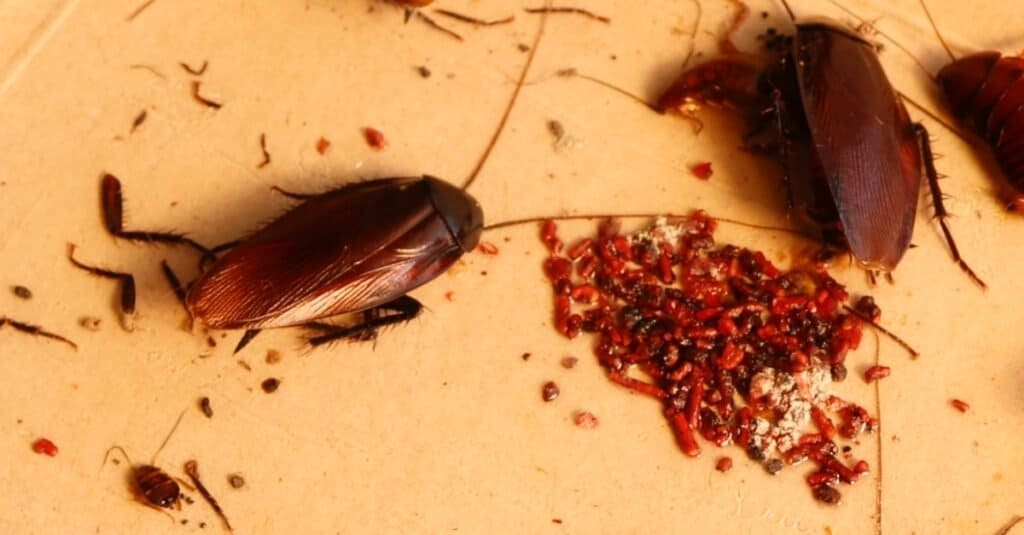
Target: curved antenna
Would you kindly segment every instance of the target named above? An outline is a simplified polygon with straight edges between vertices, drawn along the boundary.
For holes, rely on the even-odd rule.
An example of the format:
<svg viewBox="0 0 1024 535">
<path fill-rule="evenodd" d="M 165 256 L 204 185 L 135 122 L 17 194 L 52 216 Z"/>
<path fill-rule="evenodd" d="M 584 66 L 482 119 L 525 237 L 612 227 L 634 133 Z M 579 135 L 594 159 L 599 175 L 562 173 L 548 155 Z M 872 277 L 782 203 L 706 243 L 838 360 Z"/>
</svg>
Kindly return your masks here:
<svg viewBox="0 0 1024 535">
<path fill-rule="evenodd" d="M 517 219 L 496 223 L 484 226 L 482 230 L 486 231 L 532 223 L 540 223 L 546 221 L 560 221 L 606 219 L 612 218 L 619 219 L 667 217 L 687 217 L 683 214 L 661 213 L 623 213 L 619 214 L 582 214 L 551 217 L 533 217 Z M 816 241 L 818 238 L 810 233 L 791 228 L 751 223 L 728 218 L 722 218 L 709 214 L 710 218 L 718 222 L 737 225 L 755 229 L 777 231 L 787 233 L 811 240 Z"/>
<path fill-rule="evenodd" d="M 952 61 L 956 61 L 956 58 L 945 40 L 941 34 L 924 0 L 919 0 L 920 3 L 930 23 L 935 34 Z"/>
<path fill-rule="evenodd" d="M 526 60 L 508 104 L 498 124 L 496 131 L 492 136 L 484 152 L 461 189 L 465 191 L 476 179 L 497 143 L 502 133 L 524 83 L 545 30 L 548 14 L 547 9 L 541 16 L 539 26 Z M 545 4 L 548 9 L 552 6 L 552 0 L 546 0 Z"/>
<path fill-rule="evenodd" d="M 169 440 L 176 430 L 182 420 L 185 413 L 187 409 L 183 409 L 169 432 L 159 447 L 154 453 L 150 462 L 151 465 L 153 465 L 157 456 L 160 452 L 165 447 Z"/>
<path fill-rule="evenodd" d="M 108 449 L 105 455 L 101 464 L 101 470 L 106 464 L 108 460 L 110 455 L 114 450 L 118 450 L 125 458 L 130 466 L 134 466 L 134 464 L 130 457 L 122 447 L 118 445 L 114 445 Z"/>
<path fill-rule="evenodd" d="M 791 20 L 795 22 L 796 20 L 795 14 L 789 5 L 787 0 L 781 0 L 781 2 L 785 10 L 788 14 Z"/>
</svg>

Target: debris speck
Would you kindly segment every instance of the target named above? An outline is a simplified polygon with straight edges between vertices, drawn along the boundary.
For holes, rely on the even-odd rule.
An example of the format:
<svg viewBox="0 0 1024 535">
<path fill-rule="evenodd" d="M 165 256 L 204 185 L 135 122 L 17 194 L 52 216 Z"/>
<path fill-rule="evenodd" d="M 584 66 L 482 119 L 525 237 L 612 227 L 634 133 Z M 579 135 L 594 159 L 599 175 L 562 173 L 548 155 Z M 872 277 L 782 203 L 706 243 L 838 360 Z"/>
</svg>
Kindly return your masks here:
<svg viewBox="0 0 1024 535">
<path fill-rule="evenodd" d="M 330 147 L 331 143 L 329 140 L 321 136 L 316 143 L 316 150 L 320 155 L 324 155 Z"/>
<path fill-rule="evenodd" d="M 548 402 L 554 401 L 560 395 L 560 390 L 556 383 L 549 381 L 543 384 L 542 391 L 542 397 L 543 401 Z"/>
<path fill-rule="evenodd" d="M 210 401 L 209 397 L 203 396 L 199 401 L 199 406 L 202 413 L 208 418 L 212 418 L 213 412 Z"/>
<path fill-rule="evenodd" d="M 572 369 L 576 367 L 579 359 L 577 357 L 570 356 L 562 358 L 561 363 L 562 367 L 566 369 Z"/>
<path fill-rule="evenodd" d="M 366 143 L 375 150 L 380 151 L 387 147 L 388 143 L 382 132 L 372 127 L 363 127 L 363 133 Z"/>
<path fill-rule="evenodd" d="M 261 383 L 261 387 L 265 392 L 269 394 L 274 392 L 279 389 L 280 384 L 280 380 L 276 378 L 268 378 Z"/>
<path fill-rule="evenodd" d="M 599 420 L 594 414 L 588 411 L 580 411 L 575 414 L 574 418 L 574 422 L 577 427 L 588 429 L 593 429 L 599 426 Z"/>
<path fill-rule="evenodd" d="M 281 361 L 282 356 L 281 352 L 274 349 L 268 350 L 265 358 L 265 362 L 270 365 L 276 364 Z"/>
<path fill-rule="evenodd" d="M 27 287 L 21 285 L 17 285 L 12 287 L 13 294 L 19 298 L 26 300 L 31 299 L 33 294 Z"/>
<path fill-rule="evenodd" d="M 432 74 L 429 68 L 425 66 L 417 66 L 416 69 L 419 75 L 423 78 L 429 78 Z"/>
<path fill-rule="evenodd" d="M 46 438 L 39 438 L 32 444 L 32 448 L 35 453 L 46 455 L 51 457 L 56 456 L 58 452 L 58 448 L 53 442 Z"/>
<path fill-rule="evenodd" d="M 242 475 L 237 473 L 233 473 L 228 475 L 228 481 L 231 487 L 235 489 L 242 489 L 245 485 L 245 480 Z"/>
<path fill-rule="evenodd" d="M 950 399 L 950 405 L 954 408 L 962 413 L 966 413 L 970 409 L 970 405 L 966 402 L 959 399 Z"/>
</svg>

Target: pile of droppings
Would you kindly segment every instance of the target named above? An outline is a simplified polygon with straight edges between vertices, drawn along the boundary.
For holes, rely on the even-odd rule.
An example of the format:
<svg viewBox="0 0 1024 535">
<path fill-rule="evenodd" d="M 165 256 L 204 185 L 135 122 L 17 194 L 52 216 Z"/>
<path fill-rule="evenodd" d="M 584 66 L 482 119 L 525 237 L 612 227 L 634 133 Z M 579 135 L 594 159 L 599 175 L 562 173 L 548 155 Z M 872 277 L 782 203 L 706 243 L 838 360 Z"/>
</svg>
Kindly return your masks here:
<svg viewBox="0 0 1024 535">
<path fill-rule="evenodd" d="M 720 447 L 737 445 L 771 474 L 808 461 L 815 467 L 805 476 L 815 498 L 826 503 L 840 502 L 839 483 L 852 484 L 868 471 L 868 463 L 841 452 L 836 440 L 851 440 L 877 424 L 865 409 L 829 393 L 831 383 L 846 379 L 845 357 L 862 339 L 862 320 L 843 311 L 849 295 L 819 264 L 784 272 L 770 263 L 761 252 L 714 242 L 715 221 L 701 211 L 684 218 L 660 218 L 647 230 L 624 236 L 616 220 L 602 221 L 597 235 L 563 248 L 554 221 L 544 222 L 540 235 L 550 254 L 543 267 L 554 288 L 555 328 L 569 339 L 587 331 L 598 336 L 595 352 L 600 364 L 613 382 L 661 401 L 665 415 L 681 450 L 690 457 L 702 452 L 697 436 Z M 857 310 L 874 304 L 864 298 Z"/>
</svg>

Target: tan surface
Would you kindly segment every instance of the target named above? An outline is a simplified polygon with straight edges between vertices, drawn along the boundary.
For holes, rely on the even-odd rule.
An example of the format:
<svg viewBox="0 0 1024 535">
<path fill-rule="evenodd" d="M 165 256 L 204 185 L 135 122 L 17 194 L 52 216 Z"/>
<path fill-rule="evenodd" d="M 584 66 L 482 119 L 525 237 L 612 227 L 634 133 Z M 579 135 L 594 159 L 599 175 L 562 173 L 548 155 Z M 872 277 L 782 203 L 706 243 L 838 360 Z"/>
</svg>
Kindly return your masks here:
<svg viewBox="0 0 1024 535">
<path fill-rule="evenodd" d="M 603 532 L 870 533 L 875 529 L 876 473 L 845 493 L 844 506 L 826 509 L 813 502 L 796 468 L 773 480 L 736 450 L 707 449 L 697 461 L 680 455 L 656 405 L 609 384 L 590 357 L 587 338 L 566 342 L 550 328 L 549 290 L 539 268 L 543 252 L 532 226 L 489 236 L 502 254 L 465 256 L 466 266 L 413 293 L 430 308 L 419 319 L 382 337 L 376 344 L 304 351 L 295 331 L 268 332 L 236 358 L 229 353 L 239 333 L 227 333 L 209 359 L 198 358 L 206 342 L 180 328 L 185 316 L 159 274 L 158 261 L 167 257 L 186 277 L 194 276 L 192 252 L 115 242 L 101 229 L 96 198 L 100 172 L 111 171 L 124 180 L 132 227 L 186 230 L 204 244 L 242 236 L 288 206 L 269 186 L 312 192 L 356 178 L 425 173 L 461 181 L 480 154 L 525 57 L 515 44 L 531 40 L 539 19 L 519 12 L 520 3 L 441 0 L 437 5 L 489 17 L 516 13 L 515 23 L 484 30 L 458 26 L 467 39 L 460 44 L 416 22 L 403 26 L 399 9 L 362 0 L 219 2 L 158 0 L 132 23 L 123 21 L 139 1 L 0 1 L 0 235 L 0 313 L 41 324 L 77 340 L 80 350 L 0 330 L 0 529 L 4 532 L 176 532 L 220 529 L 204 503 L 184 507 L 185 527 L 130 501 L 124 465 L 99 467 L 104 450 L 121 443 L 137 461 L 149 458 L 181 410 L 186 418 L 156 462 L 178 476 L 183 462 L 192 457 L 240 533 L 325 532 Z M 1022 219 L 1004 214 L 968 146 L 926 119 L 936 140 L 962 251 L 992 287 L 981 293 L 951 264 L 935 227 L 922 217 L 895 280 L 874 290 L 887 322 L 924 353 L 913 363 L 892 343 L 882 342 L 882 358 L 894 371 L 881 385 L 883 474 L 881 504 L 886 533 L 991 533 L 1014 513 L 1024 513 L 1024 330 L 1020 326 Z M 608 26 L 572 16 L 554 16 L 509 127 L 474 189 L 491 222 L 530 215 L 611 211 L 682 211 L 696 206 L 744 220 L 785 224 L 783 195 L 769 164 L 735 150 L 737 129 L 714 123 L 697 139 L 683 121 L 659 117 L 599 88 L 550 76 L 568 65 L 651 95 L 671 77 L 684 56 L 695 11 L 687 2 L 600 0 L 585 5 L 615 18 Z M 956 42 L 1016 51 L 1024 3 L 930 1 L 942 25 Z M 79 243 L 81 258 L 138 275 L 140 317 L 131 335 L 116 326 L 114 285 L 73 270 L 63 258 L 66 241 Z M 890 14 L 880 26 L 902 36 L 934 69 L 943 59 L 911 0 L 858 6 L 867 15 Z M 896 85 L 922 100 L 933 101 L 921 72 L 890 46 L 882 58 Z M 804 245 L 787 236 L 726 228 L 721 238 L 764 249 L 778 261 Z M 844 394 L 874 408 L 874 392 L 858 378 L 874 351 L 871 336 L 852 363 Z M 190 77 L 176 64 L 210 61 L 202 93 L 226 104 L 216 113 L 189 98 Z M 544 122 L 558 118 L 583 146 L 556 154 Z M 381 153 L 366 148 L 358 128 L 381 128 L 392 145 Z M 725 2 L 706 2 L 703 29 L 715 32 L 727 15 Z M 583 407 L 600 416 L 601 428 L 587 432 L 570 424 L 571 413 Z M 37 436 L 50 437 L 61 449 L 55 459 L 33 454 L 28 447 Z M 539 385 L 549 378 L 559 381 L 563 395 L 549 406 L 539 402 Z M 717 173 L 705 184 L 690 177 L 687 165 L 712 159 Z M 836 276 L 858 291 L 866 285 L 860 271 L 842 266 Z M 724 476 L 711 468 L 719 452 L 733 456 L 737 466 Z M 260 171 L 259 133 L 266 132 L 273 163 Z M 75 323 L 84 314 L 103 318 L 103 330 L 89 333 Z M 29 285 L 36 297 L 25 303 L 5 290 L 12 283 Z M 208 421 L 194 407 L 199 396 L 211 396 L 216 416 Z M 868 436 L 857 450 L 877 467 L 876 439 Z M 279 392 L 266 396 L 258 386 L 269 375 L 283 379 Z M 230 472 L 243 472 L 249 487 L 232 491 L 224 478 Z M 799 14 L 836 14 L 813 2 L 797 2 Z M 567 353 L 583 357 L 577 370 L 563 370 L 557 363 Z M 966 416 L 947 407 L 951 396 L 971 402 Z M 149 119 L 131 136 L 130 121 L 145 107 Z M 590 224 L 562 225 L 566 237 L 590 231 Z M 263 363 L 267 348 L 283 350 L 282 363 Z M 702 32 L 696 47 L 711 53 L 715 37 Z M 324 157 L 313 148 L 321 135 L 333 143 Z M 762 24 L 757 15 L 741 34 L 751 38 Z M 420 79 L 415 65 L 428 65 L 434 76 Z M 166 78 L 129 67 L 149 64 Z"/>
</svg>

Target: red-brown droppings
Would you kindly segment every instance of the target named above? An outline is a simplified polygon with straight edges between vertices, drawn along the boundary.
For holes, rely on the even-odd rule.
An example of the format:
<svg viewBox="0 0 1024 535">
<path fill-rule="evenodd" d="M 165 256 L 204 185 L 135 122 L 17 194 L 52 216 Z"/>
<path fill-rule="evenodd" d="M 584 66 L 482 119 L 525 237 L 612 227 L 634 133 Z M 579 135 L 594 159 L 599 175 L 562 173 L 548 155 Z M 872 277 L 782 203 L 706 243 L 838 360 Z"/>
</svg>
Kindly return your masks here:
<svg viewBox="0 0 1024 535">
<path fill-rule="evenodd" d="M 568 369 L 572 369 L 576 367 L 578 363 L 578 358 L 571 356 L 562 358 L 561 363 L 562 367 Z"/>
<path fill-rule="evenodd" d="M 38 438 L 32 445 L 33 451 L 38 454 L 43 454 L 51 457 L 56 456 L 58 452 L 58 448 L 53 442 L 46 438 Z"/>
<path fill-rule="evenodd" d="M 722 457 L 717 460 L 715 467 L 717 470 L 724 473 L 730 470 L 733 465 L 733 460 L 729 457 Z"/>
<path fill-rule="evenodd" d="M 707 161 L 695 164 L 691 167 L 691 171 L 696 178 L 703 180 L 707 180 L 711 177 L 713 173 L 712 162 Z"/>
<path fill-rule="evenodd" d="M 562 524 L 563 522 L 563 520 L 558 518 L 553 518 L 552 521 L 552 523 L 557 524 Z"/>
<path fill-rule="evenodd" d="M 559 397 L 560 390 L 557 384 L 552 381 L 549 381 L 543 384 L 542 391 L 542 397 L 543 401 L 548 402 L 553 401 Z"/>
<path fill-rule="evenodd" d="M 281 352 L 275 349 L 269 349 L 266 354 L 265 361 L 268 365 L 272 365 L 276 364 L 281 361 L 282 357 Z"/>
<path fill-rule="evenodd" d="M 523 361 L 527 361 L 530 359 L 531 355 L 532 354 L 528 352 L 524 352 L 521 356 L 521 358 Z"/>
<path fill-rule="evenodd" d="M 480 241 L 477 248 L 481 253 L 488 255 L 496 255 L 499 253 L 499 249 L 493 243 L 486 241 Z"/>
<path fill-rule="evenodd" d="M 553 221 L 543 222 L 540 235 L 550 254 L 542 267 L 553 288 L 553 327 L 568 338 L 594 332 L 594 354 L 610 380 L 633 391 L 658 400 L 682 453 L 696 457 L 702 452 L 701 440 L 723 448 L 735 443 L 773 474 L 787 465 L 808 461 L 818 466 L 807 484 L 829 501 L 836 489 L 819 487 L 856 481 L 868 466 L 850 456 L 840 462 L 838 437 L 851 439 L 876 428 L 877 423 L 864 408 L 833 396 L 811 407 L 811 419 L 818 432 L 804 431 L 784 453 L 761 449 L 765 435 L 756 433 L 755 416 L 768 420 L 769 426 L 779 425 L 782 413 L 771 407 L 767 393 L 752 387 L 755 375 L 815 373 L 840 381 L 845 377 L 845 356 L 860 345 L 864 323 L 844 308 L 849 300 L 846 290 L 819 265 L 786 272 L 773 265 L 762 252 L 726 245 L 715 245 L 715 221 L 700 211 L 692 215 L 630 236 L 621 234 L 618 222 L 610 219 L 599 224 L 597 235 L 577 240 L 564 252 Z"/>
<path fill-rule="evenodd" d="M 316 150 L 320 155 L 324 155 L 327 151 L 331 145 L 331 142 L 327 139 L 321 136 L 316 143 Z"/>
<path fill-rule="evenodd" d="M 454 291 L 446 291 L 444 295 L 446 300 L 450 301 L 448 302 L 453 302 L 455 293 Z"/>
<path fill-rule="evenodd" d="M 956 398 L 950 400 L 950 405 L 957 410 L 963 413 L 965 413 L 970 409 L 970 405 L 966 402 Z"/>
<path fill-rule="evenodd" d="M 872 382 L 889 376 L 891 372 L 890 368 L 886 366 L 875 365 L 868 368 L 865 372 L 865 380 L 868 382 Z"/>
<path fill-rule="evenodd" d="M 383 133 L 376 129 L 371 127 L 363 128 L 364 139 L 369 146 L 375 150 L 380 151 L 387 147 L 388 143 Z"/>
<path fill-rule="evenodd" d="M 575 414 L 574 418 L 574 422 L 577 427 L 588 429 L 593 429 L 599 426 L 599 420 L 593 413 L 586 411 L 580 411 Z"/>
</svg>

